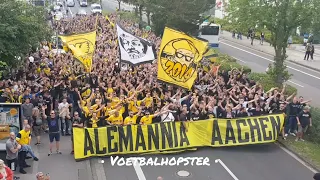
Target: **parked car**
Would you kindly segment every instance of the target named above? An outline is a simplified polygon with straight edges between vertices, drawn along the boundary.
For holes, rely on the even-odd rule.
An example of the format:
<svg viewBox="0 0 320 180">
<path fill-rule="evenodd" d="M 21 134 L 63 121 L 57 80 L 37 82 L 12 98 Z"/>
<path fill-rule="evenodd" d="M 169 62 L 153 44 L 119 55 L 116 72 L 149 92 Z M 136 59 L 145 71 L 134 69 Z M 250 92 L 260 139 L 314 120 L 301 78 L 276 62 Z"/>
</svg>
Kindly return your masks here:
<svg viewBox="0 0 320 180">
<path fill-rule="evenodd" d="M 67 0 L 67 6 L 70 7 L 74 7 L 75 5 L 75 4 L 74 0 Z"/>
<path fill-rule="evenodd" d="M 81 7 L 87 7 L 88 5 L 87 0 L 79 0 L 79 3 Z"/>
<path fill-rule="evenodd" d="M 93 14 L 100 13 L 101 14 L 102 13 L 102 9 L 100 4 L 92 4 L 91 7 L 91 11 Z"/>
</svg>

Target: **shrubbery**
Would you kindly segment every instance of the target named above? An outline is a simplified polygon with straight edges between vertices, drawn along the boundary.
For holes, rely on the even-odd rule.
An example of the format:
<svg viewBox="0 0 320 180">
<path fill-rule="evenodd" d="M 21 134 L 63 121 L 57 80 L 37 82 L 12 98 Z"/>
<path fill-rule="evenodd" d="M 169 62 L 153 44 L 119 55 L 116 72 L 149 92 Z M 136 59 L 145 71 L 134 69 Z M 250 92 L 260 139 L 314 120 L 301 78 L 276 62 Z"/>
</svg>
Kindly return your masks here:
<svg viewBox="0 0 320 180">
<path fill-rule="evenodd" d="M 320 145 L 320 108 L 314 107 L 311 108 L 312 122 L 312 127 L 309 128 L 308 134 L 310 134 L 311 135 L 307 136 L 307 139 L 313 142 L 319 143 Z"/>
<path fill-rule="evenodd" d="M 219 54 L 219 57 L 217 59 L 217 63 L 221 63 L 220 70 L 229 71 L 233 68 L 236 68 L 240 70 L 242 67 L 245 73 L 250 73 L 252 69 L 247 66 L 243 66 L 237 63 L 236 59 L 235 59 L 230 56 L 223 54 Z"/>
</svg>

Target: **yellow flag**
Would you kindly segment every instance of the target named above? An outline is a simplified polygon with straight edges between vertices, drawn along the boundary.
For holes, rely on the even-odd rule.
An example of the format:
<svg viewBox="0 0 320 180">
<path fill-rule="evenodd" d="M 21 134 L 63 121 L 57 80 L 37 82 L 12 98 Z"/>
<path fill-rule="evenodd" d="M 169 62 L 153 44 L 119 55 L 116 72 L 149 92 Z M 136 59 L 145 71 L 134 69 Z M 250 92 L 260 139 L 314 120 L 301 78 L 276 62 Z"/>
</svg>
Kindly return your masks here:
<svg viewBox="0 0 320 180">
<path fill-rule="evenodd" d="M 109 20 L 109 22 L 114 28 L 115 24 L 112 22 L 111 21 L 107 15 L 105 16 L 107 17 L 105 17 L 108 22 Z"/>
<path fill-rule="evenodd" d="M 92 60 L 95 48 L 96 35 L 96 31 L 95 31 L 87 33 L 64 36 L 60 36 L 61 39 L 73 53 L 74 57 L 76 57 L 84 66 L 87 72 L 90 72 L 92 68 Z"/>
<path fill-rule="evenodd" d="M 182 32 L 177 31 L 166 27 L 163 34 L 158 61 L 158 79 L 162 81 L 180 86 L 184 88 L 191 89 L 194 82 L 197 77 L 197 64 L 202 58 L 207 48 L 208 42 L 202 41 L 195 38 L 187 35 Z"/>
</svg>

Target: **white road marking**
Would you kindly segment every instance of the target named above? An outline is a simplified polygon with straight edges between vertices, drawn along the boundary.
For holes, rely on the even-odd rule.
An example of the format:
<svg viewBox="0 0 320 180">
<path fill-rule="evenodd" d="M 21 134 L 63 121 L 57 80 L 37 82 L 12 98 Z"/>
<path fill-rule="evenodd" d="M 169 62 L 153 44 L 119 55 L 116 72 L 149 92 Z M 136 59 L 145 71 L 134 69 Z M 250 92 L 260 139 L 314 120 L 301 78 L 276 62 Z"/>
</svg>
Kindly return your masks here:
<svg viewBox="0 0 320 180">
<path fill-rule="evenodd" d="M 132 157 L 131 159 L 130 159 L 137 175 L 139 180 L 146 180 L 146 178 L 143 172 L 141 167 L 140 166 L 137 162 L 140 162 L 138 161 L 133 161 Z M 137 163 L 134 163 L 135 162 Z"/>
<path fill-rule="evenodd" d="M 73 14 L 69 6 L 68 9 L 70 13 L 71 17 L 73 17 Z"/>
<path fill-rule="evenodd" d="M 287 81 L 293 84 L 303 88 L 304 86 L 301 85 L 290 80 Z M 245 61 L 240 59 L 233 56 L 232 55 L 233 58 L 243 63 L 248 63 L 246 62 Z"/>
<path fill-rule="evenodd" d="M 317 170 L 316 170 L 312 167 L 309 165 L 303 160 L 287 149 L 278 143 L 276 143 L 279 147 L 293 158 L 296 160 L 308 169 L 314 173 L 317 173 Z"/>
<path fill-rule="evenodd" d="M 301 85 L 290 80 L 287 81 L 293 84 L 303 88 L 304 86 Z"/>
<path fill-rule="evenodd" d="M 243 45 L 239 44 L 235 42 L 224 39 L 224 41 L 228 41 L 236 44 L 242 47 L 246 48 L 250 48 L 252 50 L 268 56 L 273 57 L 275 56 L 268 53 L 257 50 Z M 307 69 L 309 71 L 311 71 L 315 73 L 320 74 L 320 72 L 313 69 L 311 69 L 308 67 L 303 66 L 295 63 L 293 63 L 289 61 L 290 62 L 285 62 L 288 64 L 292 64 L 296 66 L 298 66 L 302 68 Z M 225 42 L 220 41 L 221 43 L 227 45 L 231 46 L 231 45 Z"/>
<path fill-rule="evenodd" d="M 231 175 L 234 180 L 239 180 L 231 171 L 220 159 L 216 159 L 215 162 L 216 163 L 220 163 L 223 168 L 230 174 L 230 177 Z"/>
<path fill-rule="evenodd" d="M 247 63 L 247 62 L 233 56 L 231 57 L 243 63 Z"/>
<path fill-rule="evenodd" d="M 226 45 L 242 51 L 247 53 L 258 57 L 262 59 L 266 60 L 270 62 L 274 62 L 274 61 L 259 55 L 253 53 L 237 47 L 232 45 L 226 44 L 228 43 L 225 43 L 221 42 Z M 313 75 L 300 70 L 289 66 L 286 67 L 288 68 L 304 74 L 314 78 L 320 80 L 320 77 L 315 76 Z"/>
</svg>

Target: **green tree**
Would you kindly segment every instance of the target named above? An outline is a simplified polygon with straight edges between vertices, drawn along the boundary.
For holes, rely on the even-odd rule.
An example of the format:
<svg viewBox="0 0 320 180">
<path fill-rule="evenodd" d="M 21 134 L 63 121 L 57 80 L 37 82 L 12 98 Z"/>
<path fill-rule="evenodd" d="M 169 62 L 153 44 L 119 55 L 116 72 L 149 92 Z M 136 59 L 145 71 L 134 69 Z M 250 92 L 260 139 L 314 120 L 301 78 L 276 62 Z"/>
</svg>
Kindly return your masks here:
<svg viewBox="0 0 320 180">
<path fill-rule="evenodd" d="M 271 33 L 271 43 L 273 46 L 275 51 L 274 64 L 273 69 L 271 75 L 278 84 L 282 83 L 289 78 L 289 74 L 286 68 L 285 62 L 286 56 L 287 40 L 290 35 L 296 28 L 305 24 L 305 22 L 310 22 L 312 16 L 312 12 L 314 5 L 314 0 L 230 0 L 227 11 L 228 13 L 228 19 L 229 19 L 248 28 L 259 26 L 257 27 L 267 28 Z"/>
<path fill-rule="evenodd" d="M 29 4 L 25 1 L 7 0 L 1 0 L 0 3 L 0 61 L 4 62 L 9 66 L 14 66 L 21 63 L 17 62 L 28 54 L 31 50 L 36 48 L 39 44 L 39 42 L 49 38 L 50 36 L 50 30 L 48 22 L 46 20 L 46 10 L 42 7 L 34 6 Z"/>
<path fill-rule="evenodd" d="M 193 33 L 198 30 L 197 23 L 204 19 L 199 15 L 210 9 L 215 5 L 215 1 L 209 0 L 196 0 L 198 1 L 190 0 L 181 0 L 177 1 L 167 0 L 131 0 L 131 2 L 137 6 L 137 11 L 139 15 L 141 22 L 142 20 L 142 12 L 145 11 L 148 19 L 148 23 L 150 26 L 150 21 L 152 21 L 153 30 L 158 34 L 162 34 L 165 26 L 167 26 L 189 33 Z M 151 19 L 149 18 L 151 14 Z"/>
</svg>

